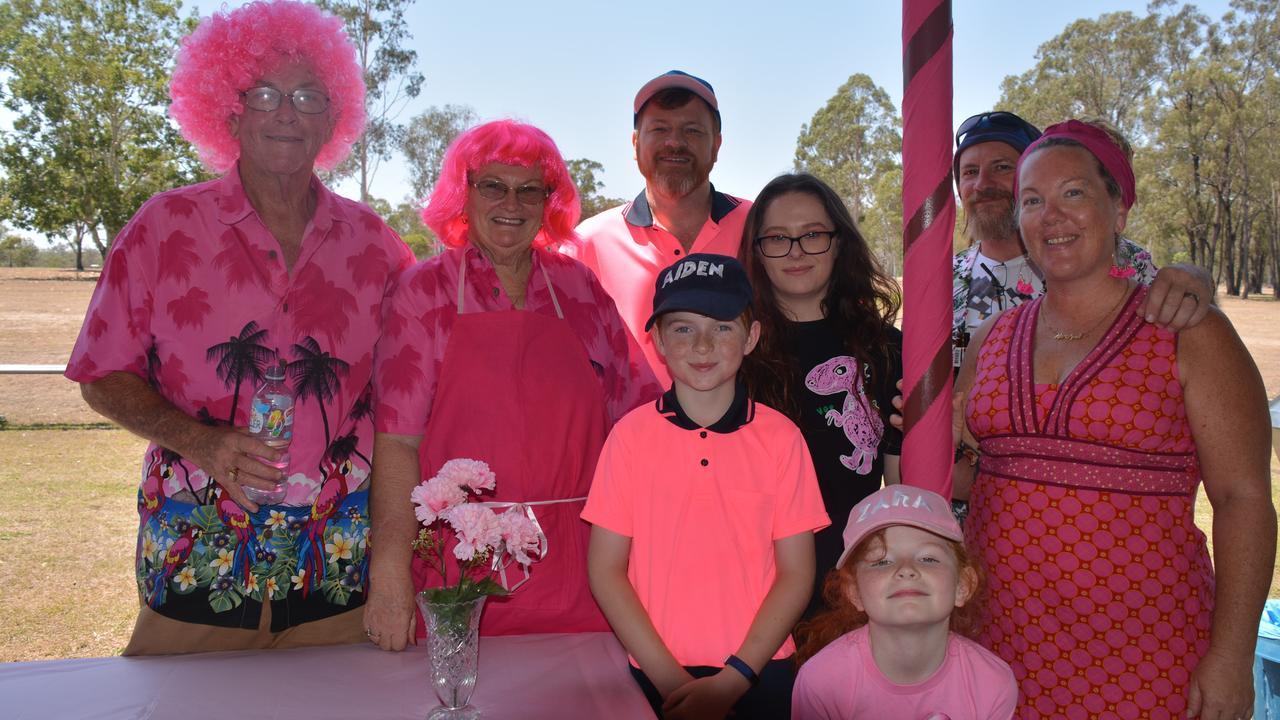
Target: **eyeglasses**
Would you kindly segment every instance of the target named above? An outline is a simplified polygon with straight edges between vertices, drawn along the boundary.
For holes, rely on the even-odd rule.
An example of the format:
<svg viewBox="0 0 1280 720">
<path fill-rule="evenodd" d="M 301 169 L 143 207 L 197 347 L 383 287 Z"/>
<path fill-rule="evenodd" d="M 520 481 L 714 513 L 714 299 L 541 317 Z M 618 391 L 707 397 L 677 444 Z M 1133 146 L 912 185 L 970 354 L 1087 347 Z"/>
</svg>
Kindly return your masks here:
<svg viewBox="0 0 1280 720">
<path fill-rule="evenodd" d="M 1002 111 L 978 113 L 963 121 L 957 130 L 955 137 L 956 145 L 961 145 L 968 134 L 977 132 L 983 134 L 991 132 L 1004 132 L 1025 138 L 1027 145 L 1040 137 L 1041 132 L 1025 120 L 1013 113 Z"/>
<path fill-rule="evenodd" d="M 544 202 L 551 192 L 548 188 L 538 185 L 523 185 L 513 188 L 498 180 L 487 179 L 470 183 L 482 197 L 490 200 L 499 201 L 504 200 L 509 192 L 514 190 L 516 198 L 519 202 L 526 205 L 535 206 Z"/>
<path fill-rule="evenodd" d="M 788 256 L 795 244 L 799 244 L 803 253 L 810 255 L 823 254 L 831 248 L 833 237 L 837 234 L 833 231 L 811 231 L 800 236 L 794 237 L 783 235 L 762 236 L 755 239 L 755 243 L 763 257 L 780 258 Z"/>
<path fill-rule="evenodd" d="M 286 94 L 275 88 L 268 86 L 258 86 L 242 92 L 240 96 L 247 107 L 257 111 L 267 112 L 277 110 Z M 294 109 L 300 113 L 307 114 L 319 114 L 325 112 L 329 105 L 329 98 L 319 90 L 302 88 L 287 94 Z"/>
</svg>

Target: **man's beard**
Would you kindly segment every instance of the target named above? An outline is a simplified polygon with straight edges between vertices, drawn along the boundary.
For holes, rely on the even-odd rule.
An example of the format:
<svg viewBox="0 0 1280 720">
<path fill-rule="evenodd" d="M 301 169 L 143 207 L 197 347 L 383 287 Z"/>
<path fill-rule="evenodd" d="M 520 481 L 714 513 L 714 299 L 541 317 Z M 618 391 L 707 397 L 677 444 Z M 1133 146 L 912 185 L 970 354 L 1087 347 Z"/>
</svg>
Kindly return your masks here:
<svg viewBox="0 0 1280 720">
<path fill-rule="evenodd" d="M 709 173 L 702 168 L 694 156 L 686 152 L 668 153 L 656 153 L 648 172 L 645 176 L 647 181 L 662 195 L 673 198 L 682 198 L 690 194 L 708 178 Z M 655 158 L 658 154 L 670 157 L 684 157 L 690 161 L 685 167 L 662 163 Z"/>
<path fill-rule="evenodd" d="M 971 241 L 980 242 L 985 239 L 1009 239 L 1018 237 L 1018 229 L 1013 210 L 1013 198 L 1011 193 L 999 189 L 983 191 L 975 194 L 965 203 L 966 233 Z M 980 208 L 978 202 L 996 200 L 997 203 L 987 202 Z"/>
</svg>

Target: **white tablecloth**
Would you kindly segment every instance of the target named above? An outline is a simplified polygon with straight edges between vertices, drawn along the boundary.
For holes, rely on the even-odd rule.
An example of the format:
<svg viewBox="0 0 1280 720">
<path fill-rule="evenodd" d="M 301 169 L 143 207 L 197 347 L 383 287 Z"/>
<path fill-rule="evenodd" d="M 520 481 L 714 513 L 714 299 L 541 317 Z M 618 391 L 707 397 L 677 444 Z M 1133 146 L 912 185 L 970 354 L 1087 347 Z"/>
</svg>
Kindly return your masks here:
<svg viewBox="0 0 1280 720">
<path fill-rule="evenodd" d="M 421 720 L 437 703 L 430 686 L 425 643 L 401 653 L 386 653 L 366 644 L 290 650 L 213 653 L 143 658 L 116 657 L 0 664 L 0 717 L 15 720 L 80 718 L 146 720 L 215 718 L 219 720 L 340 718 Z M 486 720 L 653 719 L 652 711 L 628 672 L 625 652 L 610 633 L 487 637 L 481 639 L 479 676 L 472 701 Z"/>
</svg>

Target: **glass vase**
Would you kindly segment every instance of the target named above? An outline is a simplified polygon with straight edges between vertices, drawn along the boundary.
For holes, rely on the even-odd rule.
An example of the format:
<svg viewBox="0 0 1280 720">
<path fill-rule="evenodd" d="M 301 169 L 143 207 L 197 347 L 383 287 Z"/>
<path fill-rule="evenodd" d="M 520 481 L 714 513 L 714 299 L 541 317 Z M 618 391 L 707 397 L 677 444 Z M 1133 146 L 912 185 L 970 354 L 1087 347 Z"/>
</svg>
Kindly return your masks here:
<svg viewBox="0 0 1280 720">
<path fill-rule="evenodd" d="M 485 599 L 483 595 L 473 600 L 432 602 L 427 592 L 417 594 L 417 602 L 425 621 L 432 687 L 441 704 L 427 716 L 428 720 L 472 720 L 480 717 L 479 711 L 469 703 L 476 682 L 478 661 L 478 626 Z"/>
</svg>

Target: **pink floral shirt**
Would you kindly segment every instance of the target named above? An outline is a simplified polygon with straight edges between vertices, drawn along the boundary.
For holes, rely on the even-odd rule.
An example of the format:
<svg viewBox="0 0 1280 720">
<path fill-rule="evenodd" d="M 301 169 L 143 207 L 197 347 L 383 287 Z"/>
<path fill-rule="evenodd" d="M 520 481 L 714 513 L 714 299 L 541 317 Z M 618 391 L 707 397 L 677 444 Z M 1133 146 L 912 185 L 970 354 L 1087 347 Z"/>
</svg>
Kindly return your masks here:
<svg viewBox="0 0 1280 720">
<path fill-rule="evenodd" d="M 514 309 L 487 257 L 470 244 L 422 262 L 407 272 L 393 298 L 384 322 L 385 332 L 378 345 L 375 364 L 376 427 L 379 432 L 415 436 L 425 435 L 445 353 L 457 311 L 457 291 L 460 262 L 464 257 L 467 264 L 464 295 L 464 312 L 482 312 Z M 525 311 L 553 316 L 557 315 L 542 270 L 549 276 L 564 316 L 582 343 L 600 379 L 610 417 L 614 421 L 639 404 L 655 399 L 662 391 L 627 330 L 612 300 L 586 266 L 562 254 L 533 250 L 533 268 L 527 285 Z M 468 348 L 468 352 L 484 352 L 485 348 Z"/>
<path fill-rule="evenodd" d="M 65 375 L 75 382 L 92 382 L 118 370 L 144 378 L 179 409 L 210 424 L 247 426 L 251 398 L 269 364 L 288 360 L 288 382 L 297 394 L 286 504 L 309 505 L 324 477 L 322 464 L 352 460 L 347 489 L 353 492 L 366 483 L 372 444 L 370 385 L 374 346 L 381 333 L 382 306 L 401 272 L 413 263 L 412 251 L 369 208 L 329 192 L 313 175 L 311 186 L 317 199 L 314 217 L 305 230 L 300 254 L 291 271 L 285 266 L 280 247 L 249 202 L 236 169 L 218 179 L 158 194 L 143 205 L 112 245 Z M 194 503 L 208 502 L 208 475 L 189 461 L 180 461 L 163 483 L 163 495 Z M 151 446 L 147 454 L 148 463 L 167 451 Z"/>
</svg>

